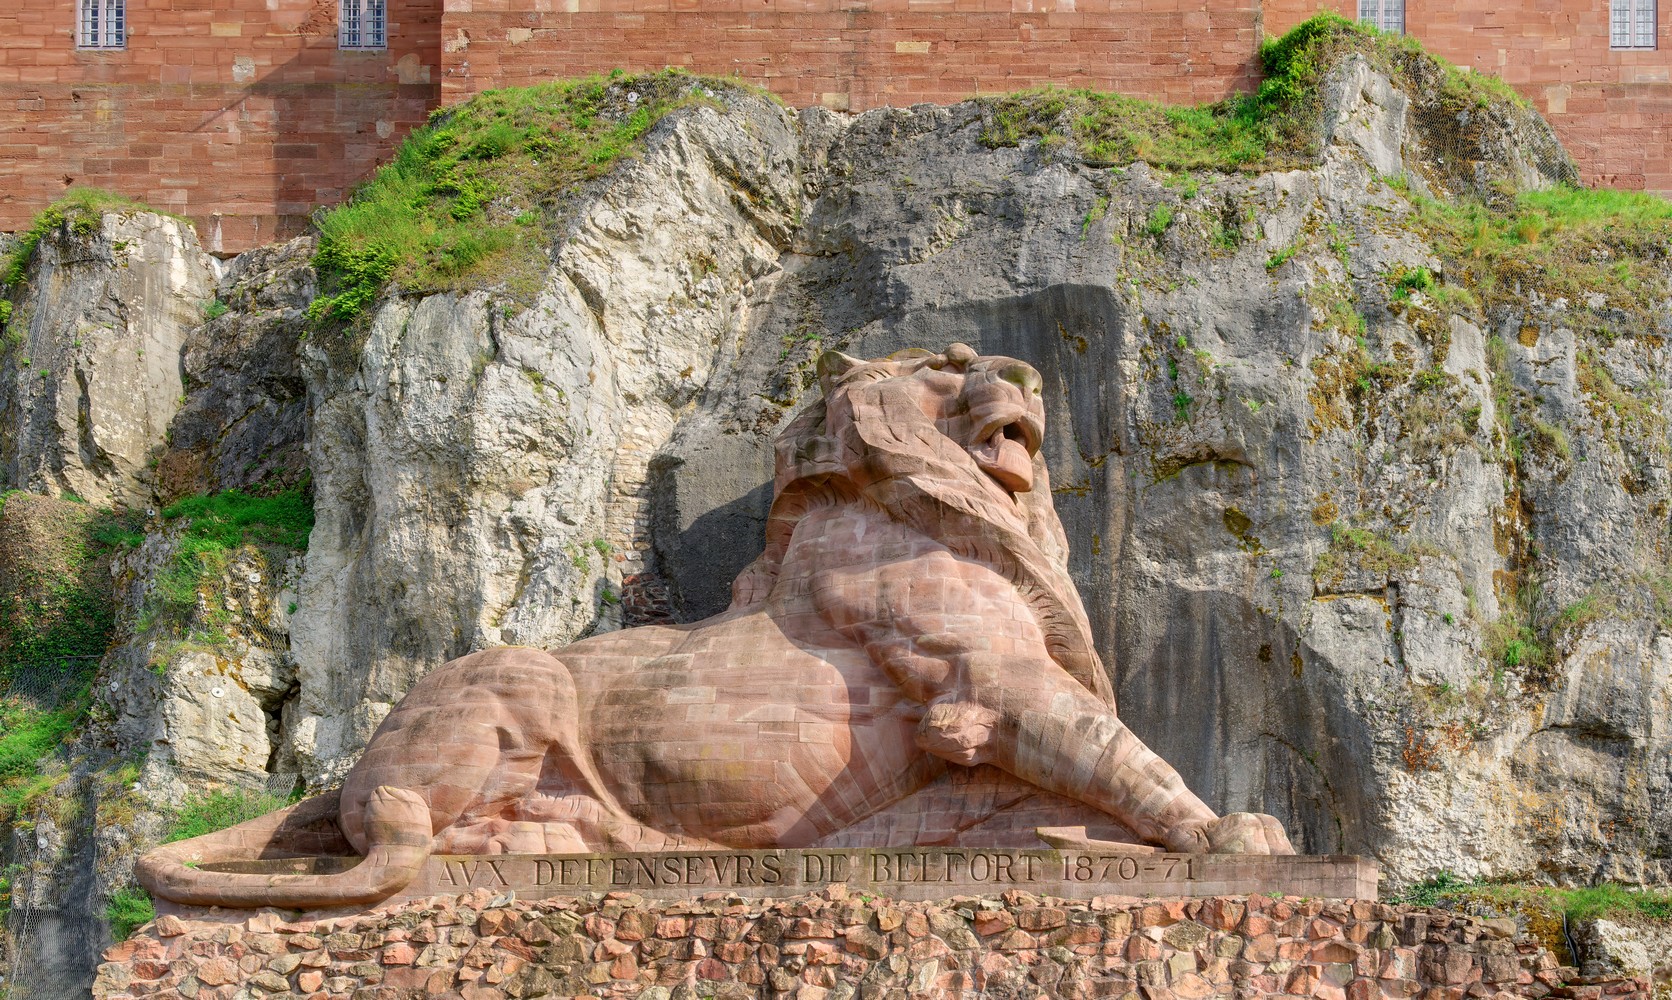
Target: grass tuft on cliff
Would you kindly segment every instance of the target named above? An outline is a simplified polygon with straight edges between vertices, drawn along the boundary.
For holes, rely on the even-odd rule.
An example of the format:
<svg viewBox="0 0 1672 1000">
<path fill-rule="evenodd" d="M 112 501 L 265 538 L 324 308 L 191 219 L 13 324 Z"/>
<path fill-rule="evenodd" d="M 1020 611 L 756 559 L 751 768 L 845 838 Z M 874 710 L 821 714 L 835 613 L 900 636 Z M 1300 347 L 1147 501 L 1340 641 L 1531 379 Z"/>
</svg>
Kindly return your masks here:
<svg viewBox="0 0 1672 1000">
<path fill-rule="evenodd" d="M 1522 192 L 1491 206 L 1474 199 L 1440 201 L 1409 191 L 1404 192 L 1416 209 L 1407 223 L 1457 266 L 1453 278 L 1462 282 L 1488 311 L 1494 306 L 1522 303 L 1527 290 L 1536 287 L 1542 294 L 1584 302 L 1589 297 L 1600 296 L 1600 306 L 1648 323 L 1628 323 L 1644 330 L 1655 326 L 1650 310 L 1672 252 L 1672 201 L 1648 193 L 1561 186 L 1544 190 Z M 1613 327 L 1604 322 L 1595 331 L 1612 340 Z"/>
<path fill-rule="evenodd" d="M 77 501 L 12 492 L 0 496 L 0 818 L 14 815 L 59 780 L 42 765 L 77 732 L 91 705 L 89 682 L 111 638 L 116 620 L 108 560 L 133 527 L 130 515 L 114 513 Z"/>
<path fill-rule="evenodd" d="M 1073 145 L 1088 163 L 1117 165 L 1140 161 L 1165 170 L 1204 169 L 1258 171 L 1295 168 L 1313 162 L 1321 149 L 1322 83 L 1326 70 L 1349 52 L 1358 52 L 1395 79 L 1421 79 L 1443 110 L 1457 112 L 1503 102 L 1523 109 L 1528 103 L 1496 77 L 1469 72 L 1425 53 L 1410 36 L 1389 35 L 1329 11 L 1312 17 L 1279 38 L 1265 40 L 1260 52 L 1265 78 L 1256 92 L 1201 106 L 1172 106 L 1088 89 L 1038 88 L 1003 96 L 978 99 L 989 109 L 989 122 L 980 139 L 990 147 L 1015 146 L 1030 138 L 1048 145 Z"/>
<path fill-rule="evenodd" d="M 341 206 L 318 217 L 320 240 L 315 260 L 326 291 L 309 310 L 315 320 L 351 321 L 363 313 L 388 282 L 414 293 L 481 288 L 497 284 L 528 284 L 544 269 L 544 245 L 559 224 L 567 195 L 641 149 L 644 135 L 671 112 L 697 103 L 715 103 L 713 92 L 739 85 L 666 70 L 655 74 L 599 76 L 484 92 L 466 103 L 434 112 L 427 125 L 408 136 L 390 162 Z"/>
<path fill-rule="evenodd" d="M 1396 903 L 1421 906 L 1442 906 L 1450 903 L 1481 902 L 1505 909 L 1518 909 L 1533 905 L 1564 915 L 1570 922 L 1599 918 L 1645 918 L 1663 921 L 1672 920 L 1672 891 L 1632 888 L 1613 883 L 1571 888 L 1507 883 L 1470 882 L 1448 871 L 1441 871 L 1390 899 Z"/>
<path fill-rule="evenodd" d="M 117 942 L 125 941 L 136 930 L 156 918 L 156 912 L 150 896 L 141 889 L 133 887 L 119 889 L 107 900 L 106 919 L 110 926 L 113 938 Z"/>
<path fill-rule="evenodd" d="M 314 519 L 311 478 L 284 489 L 258 489 L 254 494 L 238 490 L 181 498 L 163 509 L 162 518 L 181 527 L 172 559 L 160 569 L 141 609 L 138 629 L 146 631 L 161 627 L 186 643 L 210 648 L 224 645 L 230 638 L 227 629 L 239 622 L 221 599 L 205 599 L 217 591 L 235 552 L 253 546 L 270 565 L 283 560 L 290 552 L 306 550 Z"/>
<path fill-rule="evenodd" d="M 88 237 L 98 230 L 102 216 L 105 212 L 130 213 L 159 211 L 142 202 L 114 192 L 92 187 L 79 187 L 71 189 L 36 216 L 29 228 L 22 233 L 13 249 L 0 257 L 0 288 L 19 282 L 41 239 L 55 228 L 67 224 L 81 237 Z"/>
<path fill-rule="evenodd" d="M 299 796 L 287 799 L 270 794 L 238 788 L 189 794 L 174 812 L 160 842 L 166 844 L 208 835 L 264 815 L 300 801 Z"/>
</svg>

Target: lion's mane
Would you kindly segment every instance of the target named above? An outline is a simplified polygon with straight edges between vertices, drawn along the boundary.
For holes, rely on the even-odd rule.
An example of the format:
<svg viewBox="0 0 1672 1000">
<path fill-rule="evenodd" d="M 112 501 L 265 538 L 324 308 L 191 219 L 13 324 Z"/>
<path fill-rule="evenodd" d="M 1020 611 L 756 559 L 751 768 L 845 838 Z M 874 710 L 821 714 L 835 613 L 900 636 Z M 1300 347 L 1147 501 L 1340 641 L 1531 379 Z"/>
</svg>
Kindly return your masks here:
<svg viewBox="0 0 1672 1000">
<path fill-rule="evenodd" d="M 946 356 L 910 351 L 836 372 L 821 364 L 822 395 L 786 426 L 775 440 L 774 499 L 767 519 L 765 552 L 734 582 L 732 607 L 737 610 L 763 602 L 775 582 L 795 527 L 809 512 L 825 506 L 862 503 L 946 545 L 958 556 L 985 564 L 1008 579 L 1034 610 L 1046 638 L 1047 653 L 1079 682 L 1113 707 L 1113 691 L 1095 648 L 1086 612 L 1067 570 L 1067 539 L 1053 508 L 1044 455 L 1033 455 L 1033 489 L 1011 497 L 980 469 L 961 443 L 944 436 L 929 422 L 904 426 L 874 419 L 875 407 L 857 407 L 843 434 L 831 433 L 830 397 L 837 391 L 887 393 L 888 382 L 931 364 L 946 371 Z M 853 472 L 864 468 L 863 483 Z"/>
</svg>

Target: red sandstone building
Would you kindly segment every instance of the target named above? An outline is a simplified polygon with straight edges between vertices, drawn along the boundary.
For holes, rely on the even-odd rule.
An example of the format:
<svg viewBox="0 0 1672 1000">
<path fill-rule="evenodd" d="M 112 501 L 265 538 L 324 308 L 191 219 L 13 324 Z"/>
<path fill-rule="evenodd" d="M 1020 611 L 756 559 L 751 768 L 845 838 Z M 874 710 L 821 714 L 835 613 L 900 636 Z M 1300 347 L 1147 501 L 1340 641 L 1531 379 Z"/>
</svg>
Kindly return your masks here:
<svg viewBox="0 0 1672 1000">
<path fill-rule="evenodd" d="M 1657 8 L 1668 0 L 831 0 L 0 0 L 0 230 L 16 230 L 70 184 L 108 187 L 196 219 L 210 248 L 232 252 L 298 231 L 316 206 L 335 203 L 432 109 L 489 88 L 612 69 L 654 69 L 672 65 L 764 83 L 792 104 L 854 109 L 922 101 L 945 102 L 1045 83 L 1093 87 L 1175 102 L 1214 101 L 1256 82 L 1258 43 L 1325 7 L 1411 33 L 1448 60 L 1503 76 L 1547 112 L 1591 182 L 1672 192 L 1672 17 Z"/>
</svg>

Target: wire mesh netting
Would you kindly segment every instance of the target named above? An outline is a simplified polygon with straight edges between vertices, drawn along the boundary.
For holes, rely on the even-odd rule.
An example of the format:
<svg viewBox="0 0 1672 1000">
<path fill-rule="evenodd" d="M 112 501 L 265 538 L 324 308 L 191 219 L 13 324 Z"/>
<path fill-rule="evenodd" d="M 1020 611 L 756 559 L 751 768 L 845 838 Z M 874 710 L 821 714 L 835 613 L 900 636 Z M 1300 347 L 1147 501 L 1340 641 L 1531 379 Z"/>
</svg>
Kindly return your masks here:
<svg viewBox="0 0 1672 1000">
<path fill-rule="evenodd" d="M 26 707 L 48 710 L 67 704 L 92 678 L 102 657 L 97 655 L 59 657 L 32 663 L 14 665 L 0 674 L 0 699 L 14 700 Z"/>
<path fill-rule="evenodd" d="M 1576 184 L 1580 180 L 1576 168 L 1553 131 L 1531 112 L 1521 112 L 1506 100 L 1460 108 L 1437 102 L 1419 102 L 1411 112 L 1425 154 L 1444 173 L 1481 183 L 1492 178 L 1479 175 L 1483 166 L 1493 174 L 1517 159 L 1526 163 L 1546 181 Z"/>
</svg>

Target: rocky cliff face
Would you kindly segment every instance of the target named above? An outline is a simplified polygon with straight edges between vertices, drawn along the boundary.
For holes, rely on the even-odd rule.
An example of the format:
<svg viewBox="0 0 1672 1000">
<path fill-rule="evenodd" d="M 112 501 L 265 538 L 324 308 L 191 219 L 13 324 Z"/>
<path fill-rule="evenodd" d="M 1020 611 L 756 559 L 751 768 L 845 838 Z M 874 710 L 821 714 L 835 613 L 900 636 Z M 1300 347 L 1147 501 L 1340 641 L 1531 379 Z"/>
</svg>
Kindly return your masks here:
<svg viewBox="0 0 1672 1000">
<path fill-rule="evenodd" d="M 164 449 L 166 433 L 181 398 L 180 357 L 187 330 L 199 323 L 213 284 L 211 265 L 189 225 L 173 218 L 143 212 L 130 214 L 112 213 L 55 229 L 36 245 L 27 282 L 20 287 L 6 331 L 6 363 L 0 369 L 0 485 L 44 493 L 71 493 L 89 501 L 140 504 L 147 498 L 147 466 Z"/>
<path fill-rule="evenodd" d="M 670 615 L 690 621 L 723 608 L 730 579 L 761 547 L 773 434 L 816 392 L 810 364 L 825 347 L 865 356 L 956 341 L 1029 360 L 1046 375 L 1049 463 L 1079 582 L 1128 722 L 1216 808 L 1278 814 L 1302 851 L 1372 855 L 1396 884 L 1435 872 L 1571 881 L 1672 882 L 1672 572 L 1668 566 L 1668 247 L 1597 238 L 1574 267 L 1609 279 L 1586 287 L 1560 268 L 1487 253 L 1484 232 L 1519 225 L 1513 194 L 1571 179 L 1572 167 L 1538 117 L 1507 102 L 1444 109 L 1422 85 L 1351 58 L 1330 74 L 1320 155 L 1300 169 L 1255 173 L 1097 165 L 1056 141 L 993 142 L 994 104 L 883 110 L 849 118 L 731 92 L 658 125 L 642 154 L 584 195 L 532 301 L 492 292 L 386 297 L 360 332 L 305 335 L 301 312 L 316 290 L 305 241 L 240 257 L 214 292 L 228 312 L 195 326 L 180 303 L 210 298 L 209 278 L 187 234 L 155 235 L 156 222 L 107 220 L 97 239 L 57 235 L 29 272 L 28 350 L 66 359 L 42 380 L 15 345 L 4 356 L 4 486 L 158 504 L 182 494 L 302 480 L 306 467 L 317 518 L 305 557 L 233 560 L 193 614 L 237 613 L 226 644 L 165 643 L 140 611 L 179 540 L 166 520 L 119 566 L 127 625 L 95 688 L 109 710 L 111 740 L 148 749 L 154 794 L 209 779 L 273 788 L 330 786 L 411 682 L 453 655 L 495 644 L 559 645 L 588 632 Z M 85 287 L 135 290 L 48 298 L 79 253 Z M 1446 206 L 1480 198 L 1473 244 Z M 138 312 L 168 321 L 83 322 L 95 310 Z M 92 362 L 88 350 L 146 355 L 144 367 Z M 71 371 L 87 423 L 56 400 Z M 119 239 L 148 248 L 118 267 Z"/>
</svg>

